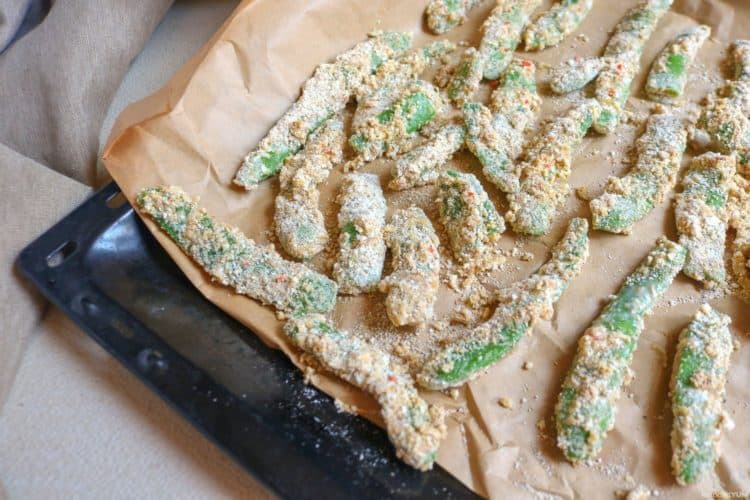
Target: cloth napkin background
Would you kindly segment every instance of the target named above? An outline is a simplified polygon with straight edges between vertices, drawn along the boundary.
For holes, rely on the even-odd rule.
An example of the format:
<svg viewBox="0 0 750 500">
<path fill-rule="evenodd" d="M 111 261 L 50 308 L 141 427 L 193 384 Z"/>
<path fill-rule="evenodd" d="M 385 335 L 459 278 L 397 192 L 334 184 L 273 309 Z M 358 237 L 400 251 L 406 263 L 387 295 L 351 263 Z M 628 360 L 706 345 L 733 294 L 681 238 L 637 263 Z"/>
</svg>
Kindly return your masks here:
<svg viewBox="0 0 750 500">
<path fill-rule="evenodd" d="M 235 6 L 237 1 L 183 0 L 170 7 L 172 0 L 55 0 L 0 0 L 0 218 L 3 222 L 0 250 L 0 423 L 0 498 L 240 497 L 269 498 L 267 491 L 185 422 L 25 283 L 13 266 L 19 251 L 108 180 L 96 161 L 116 116 L 127 104 L 153 92 L 211 36 Z"/>
</svg>

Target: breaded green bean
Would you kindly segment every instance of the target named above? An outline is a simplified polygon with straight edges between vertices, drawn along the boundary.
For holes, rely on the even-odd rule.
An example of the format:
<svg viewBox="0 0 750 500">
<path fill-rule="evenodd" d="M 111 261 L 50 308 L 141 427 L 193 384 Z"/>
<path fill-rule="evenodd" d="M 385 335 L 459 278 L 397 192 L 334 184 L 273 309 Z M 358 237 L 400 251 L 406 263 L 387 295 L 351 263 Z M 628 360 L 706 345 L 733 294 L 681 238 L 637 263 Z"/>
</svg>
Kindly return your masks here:
<svg viewBox="0 0 750 500">
<path fill-rule="evenodd" d="M 553 91 L 560 94 L 580 89 L 596 78 L 594 95 L 601 105 L 601 111 L 593 127 L 598 133 L 607 134 L 613 131 L 619 123 L 631 91 L 630 87 L 639 70 L 641 53 L 644 45 L 651 36 L 659 20 L 671 5 L 673 0 L 642 0 L 639 4 L 628 12 L 619 22 L 606 46 L 602 57 L 597 59 L 571 60 L 560 66 L 553 71 L 550 85 Z"/>
<path fill-rule="evenodd" d="M 590 202 L 594 229 L 623 234 L 629 234 L 634 224 L 651 212 L 655 206 L 663 201 L 665 195 L 674 187 L 687 141 L 687 131 L 679 118 L 670 114 L 654 114 L 648 120 L 645 131 L 636 142 L 637 162 L 623 178 L 609 177 L 604 193 Z"/>
<path fill-rule="evenodd" d="M 637 6 L 630 10 L 618 24 L 604 51 L 604 57 L 609 59 L 597 78 L 595 85 L 595 96 L 602 106 L 602 111 L 593 127 L 598 133 L 605 134 L 612 133 L 619 123 L 627 100 L 630 94 L 630 87 L 639 70 L 641 53 L 644 45 L 651 36 L 658 22 L 671 5 L 673 0 L 642 0 Z"/>
<path fill-rule="evenodd" d="M 529 22 L 531 13 L 541 4 L 541 0 L 519 0 L 512 2 L 499 2 L 484 22 L 481 29 L 482 38 L 479 47 L 479 52 L 483 67 L 483 78 L 491 80 L 497 79 L 505 69 L 513 58 L 513 54 L 519 44 L 522 32 Z"/>
<path fill-rule="evenodd" d="M 750 71 L 750 40 L 736 40 L 732 45 L 730 49 L 731 62 L 734 69 L 735 80 L 731 82 L 724 91 L 727 97 L 733 99 L 736 104 L 744 115 L 750 115 L 750 76 L 747 71 Z M 748 161 L 743 160 L 743 167 L 747 167 Z M 747 154 L 747 150 L 742 152 Z"/>
<path fill-rule="evenodd" d="M 523 336 L 530 332 L 538 319 L 550 319 L 556 302 L 573 279 L 578 276 L 588 256 L 588 222 L 581 218 L 574 218 L 570 222 L 566 233 L 553 249 L 550 260 L 531 276 L 509 287 L 498 294 L 499 303 L 493 315 L 489 320 L 461 336 L 454 344 L 449 345 L 429 359 L 417 377 L 418 383 L 428 389 L 440 390 L 458 386 L 476 377 L 484 370 L 507 355 L 517 344 Z"/>
<path fill-rule="evenodd" d="M 536 77 L 536 65 L 533 61 L 526 59 L 513 59 L 502 74 L 497 86 L 490 95 L 490 107 L 493 113 L 505 116 L 506 121 L 514 128 L 523 131 L 534 121 L 541 105 L 541 99 L 537 92 Z M 507 138 L 510 144 L 511 156 L 516 157 L 520 152 L 523 141 L 521 137 Z"/>
<path fill-rule="evenodd" d="M 430 221 L 419 207 L 413 206 L 407 209 L 398 210 L 392 217 L 385 230 L 386 244 L 391 251 L 393 272 L 381 282 L 380 290 L 388 294 L 386 300 L 386 311 L 389 318 L 394 325 L 398 326 L 423 324 L 432 319 L 439 286 L 440 259 L 439 254 L 439 240 Z"/>
<path fill-rule="evenodd" d="M 498 86 L 491 95 L 490 104 L 492 111 L 479 103 L 468 103 L 463 106 L 464 119 L 467 131 L 466 142 L 468 148 L 482 163 L 484 176 L 504 192 L 513 192 L 519 189 L 519 172 L 513 162 L 521 151 L 525 131 L 534 121 L 539 111 L 541 101 L 536 88 L 534 63 L 527 60 L 513 60 L 502 75 Z"/>
<path fill-rule="evenodd" d="M 533 22 L 526 30 L 524 34 L 524 43 L 526 51 L 535 51 L 556 46 L 567 36 L 578 28 L 593 6 L 593 0 L 561 0 L 537 18 Z"/>
<path fill-rule="evenodd" d="M 569 110 L 564 114 L 552 119 L 532 141 L 524 154 L 523 160 L 520 164 L 520 189 L 508 195 L 510 206 L 505 218 L 517 234 L 536 235 L 546 234 L 558 209 L 563 203 L 570 190 L 568 180 L 570 175 L 573 155 L 599 113 L 600 107 L 595 100 L 589 99 Z"/>
<path fill-rule="evenodd" d="M 746 117 L 750 116 L 750 40 L 737 40 L 732 44 L 731 51 L 731 55 L 734 72 L 735 80 L 728 85 L 725 93 L 739 109 L 742 115 Z M 745 137 L 743 141 L 739 143 L 736 148 L 736 152 L 738 159 L 738 170 L 746 175 L 750 174 L 750 141 Z"/>
<path fill-rule="evenodd" d="M 594 125 L 594 129 L 601 134 L 608 134 L 615 130 L 620 121 L 631 92 L 631 85 L 640 68 L 639 60 L 640 54 L 633 53 L 617 58 L 610 58 L 604 59 L 604 66 L 597 77 L 594 88 L 594 96 L 602 107 L 599 119 Z"/>
<path fill-rule="evenodd" d="M 652 35 L 660 19 L 671 7 L 673 0 L 641 0 L 638 5 L 628 11 L 618 23 L 604 50 L 604 57 L 614 57 L 634 52 L 641 53 L 644 45 Z"/>
<path fill-rule="evenodd" d="M 407 369 L 398 359 L 372 344 L 344 331 L 336 329 L 322 315 L 311 315 L 304 318 L 288 321 L 284 327 L 284 332 L 297 347 L 311 355 L 328 370 L 353 385 L 369 393 L 377 400 L 389 439 L 395 448 L 397 456 L 407 464 L 419 470 L 428 470 L 432 468 L 439 447 L 446 434 L 443 408 L 428 404 L 419 394 Z"/>
<path fill-rule="evenodd" d="M 455 70 L 448 84 L 447 91 L 447 96 L 452 102 L 460 105 L 470 99 L 477 90 L 482 79 L 484 64 L 482 56 L 475 48 L 469 47 L 464 53 Z"/>
<path fill-rule="evenodd" d="M 357 105 L 352 121 L 352 132 L 354 136 L 368 126 L 368 122 L 376 118 L 382 113 L 393 108 L 394 103 L 400 98 L 411 83 L 431 64 L 445 54 L 452 52 L 456 45 L 446 39 L 432 43 L 426 47 L 410 49 L 401 56 L 383 62 L 374 73 L 366 78 L 364 84 L 358 88 L 356 95 Z"/>
<path fill-rule="evenodd" d="M 534 122 L 539 112 L 541 105 L 541 99 L 537 91 L 536 78 L 536 66 L 532 61 L 524 59 L 517 59 L 512 61 L 503 74 L 497 87 L 490 96 L 490 107 L 496 120 L 494 128 L 501 140 L 505 145 L 505 150 L 510 158 L 514 159 L 521 153 L 524 133 Z M 486 171 L 488 165 L 484 165 Z"/>
<path fill-rule="evenodd" d="M 416 133 L 437 114 L 443 104 L 442 98 L 434 86 L 421 80 L 413 80 L 392 107 L 382 112 L 373 119 L 369 120 L 359 131 L 350 137 L 349 142 L 357 155 L 347 168 L 356 168 L 365 163 L 376 159 L 384 154 L 389 157 L 394 157 L 407 148 L 409 143 Z"/>
<path fill-rule="evenodd" d="M 734 70 L 734 79 L 738 81 L 750 81 L 750 40 L 736 40 L 732 46 L 732 59 Z"/>
<path fill-rule="evenodd" d="M 394 190 L 402 190 L 430 184 L 436 182 L 440 174 L 438 169 L 448 161 L 464 144 L 465 132 L 464 126 L 458 123 L 448 122 L 439 127 L 436 131 L 426 142 L 398 158 L 391 170 L 392 179 L 387 187 Z"/>
<path fill-rule="evenodd" d="M 481 4 L 481 0 L 431 0 L 425 11 L 426 20 L 428 28 L 435 34 L 444 34 L 456 26 L 461 24 L 465 21 L 469 11 L 477 6 Z"/>
<path fill-rule="evenodd" d="M 515 130 L 510 128 L 502 115 L 493 115 L 489 108 L 479 103 L 466 103 L 463 107 L 464 120 L 466 128 L 466 141 L 467 147 L 482 164 L 485 177 L 505 192 L 517 191 L 519 183 L 518 171 L 506 148 L 508 143 L 503 140 L 505 136 L 513 134 Z"/>
<path fill-rule="evenodd" d="M 558 446 L 569 461 L 575 463 L 592 459 L 599 453 L 608 432 L 614 426 L 617 404 L 622 388 L 633 376 L 629 367 L 640 335 L 644 327 L 644 317 L 649 313 L 660 296 L 664 293 L 684 264 L 686 249 L 662 237 L 636 270 L 626 278 L 625 283 L 579 340 L 576 355 L 564 382 L 555 411 Z"/>
<path fill-rule="evenodd" d="M 711 149 L 715 149 L 724 154 L 738 154 L 738 170 L 747 171 L 746 165 L 750 162 L 750 120 L 738 104 L 736 97 L 724 97 L 719 94 L 709 97 L 708 101 L 704 107 L 696 125 L 699 133 L 705 134 L 708 145 Z"/>
<path fill-rule="evenodd" d="M 653 64 L 646 83 L 646 92 L 654 100 L 671 99 L 681 96 L 687 83 L 688 69 L 695 58 L 699 49 L 710 35 L 711 31 L 710 27 L 706 25 L 700 25 L 678 35 L 663 49 Z"/>
<path fill-rule="evenodd" d="M 730 189 L 728 203 L 728 216 L 729 226 L 736 231 L 730 250 L 731 266 L 732 274 L 740 290 L 740 295 L 750 302 L 750 216 L 750 179 L 736 173 Z"/>
<path fill-rule="evenodd" d="M 586 58 L 577 58 L 566 60 L 562 65 L 558 66 L 551 71 L 550 80 L 550 89 L 555 93 L 560 95 L 575 91 L 583 88 L 595 79 L 609 62 L 607 58 L 600 57 Z"/>
<path fill-rule="evenodd" d="M 323 215 L 318 206 L 319 196 L 318 185 L 326 180 L 333 166 L 341 162 L 343 158 L 343 146 L 345 139 L 341 117 L 334 117 L 313 133 L 305 148 L 287 161 L 283 166 L 280 175 L 280 191 L 275 201 L 274 225 L 276 234 L 281 245 L 288 254 L 297 259 L 308 259 L 322 251 L 329 239 L 325 228 Z"/>
<path fill-rule="evenodd" d="M 260 142 L 244 159 L 234 179 L 234 183 L 250 190 L 264 180 L 277 174 L 285 160 L 293 155 L 303 147 L 311 133 L 332 116 L 343 110 L 349 100 L 368 75 L 377 69 L 383 62 L 404 52 L 411 45 L 411 35 L 406 33 L 388 32 L 379 32 L 340 55 L 331 63 L 320 64 L 310 79 L 304 84 L 300 97 Z"/>
<path fill-rule="evenodd" d="M 149 216 L 173 239 L 176 244 L 214 279 L 223 285 L 234 288 L 237 292 L 294 315 L 329 311 L 336 305 L 337 283 L 301 264 L 285 260 L 270 246 L 262 247 L 246 236 L 238 229 L 218 221 L 212 217 L 182 190 L 176 187 L 143 189 L 137 196 L 137 204 L 141 211 Z"/>
<path fill-rule="evenodd" d="M 505 223 L 503 219 L 498 213 L 479 181 L 475 176 L 469 173 L 460 173 L 449 169 L 440 176 L 437 202 L 439 206 L 440 219 L 447 232 L 455 258 L 462 264 L 472 262 L 477 258 L 486 253 L 489 245 L 498 240 L 505 229 Z"/>
<path fill-rule="evenodd" d="M 688 276 L 700 282 L 707 287 L 723 284 L 726 278 L 724 257 L 727 222 L 726 206 L 729 189 L 735 174 L 736 162 L 734 157 L 709 152 L 693 159 L 682 180 L 682 192 L 676 196 L 675 213 L 676 225 L 679 235 L 679 243 L 688 250 L 686 263 L 683 272 Z"/>
<path fill-rule="evenodd" d="M 339 234 L 339 254 L 333 269 L 333 276 L 339 286 L 339 292 L 349 294 L 357 294 L 371 291 L 377 288 L 380 280 L 385 258 L 386 250 L 383 234 L 385 224 L 386 204 L 378 177 L 373 174 L 347 174 L 342 182 L 338 199 L 341 206 L 338 216 Z"/>
<path fill-rule="evenodd" d="M 703 475 L 711 471 L 719 459 L 721 430 L 727 418 L 723 410 L 727 374 L 733 349 L 733 339 L 728 327 L 731 321 L 730 317 L 714 310 L 707 304 L 703 304 L 698 310 L 689 325 L 680 334 L 672 375 L 670 390 L 673 418 L 671 438 L 672 452 L 672 470 L 678 484 L 685 485 L 694 483 Z"/>
<path fill-rule="evenodd" d="M 750 41 L 738 40 L 731 46 L 730 55 L 736 79 L 728 82 L 713 95 L 709 97 L 697 122 L 697 136 L 700 142 L 706 142 L 712 148 L 726 154 L 737 154 L 737 170 L 745 174 L 750 173 L 750 113 L 750 76 L 745 72 L 750 65 Z"/>
</svg>

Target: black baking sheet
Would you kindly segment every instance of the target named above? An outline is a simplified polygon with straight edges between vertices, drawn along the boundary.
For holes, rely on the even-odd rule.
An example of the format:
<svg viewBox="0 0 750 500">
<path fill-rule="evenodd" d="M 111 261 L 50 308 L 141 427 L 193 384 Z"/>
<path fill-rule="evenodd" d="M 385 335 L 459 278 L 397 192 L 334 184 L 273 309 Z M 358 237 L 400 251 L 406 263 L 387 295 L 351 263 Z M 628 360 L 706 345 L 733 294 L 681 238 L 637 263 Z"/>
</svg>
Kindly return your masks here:
<svg viewBox="0 0 750 500">
<path fill-rule="evenodd" d="M 278 495 L 288 498 L 472 498 L 475 494 L 439 467 L 427 473 L 418 472 L 398 462 L 384 432 L 366 420 L 337 411 L 331 398 L 304 382 L 300 373 L 281 352 L 270 349 L 250 331 L 203 298 L 168 257 L 126 202 L 117 205 L 119 189 L 112 182 L 22 251 L 17 263 L 23 274 L 87 333 L 172 407 Z"/>
</svg>

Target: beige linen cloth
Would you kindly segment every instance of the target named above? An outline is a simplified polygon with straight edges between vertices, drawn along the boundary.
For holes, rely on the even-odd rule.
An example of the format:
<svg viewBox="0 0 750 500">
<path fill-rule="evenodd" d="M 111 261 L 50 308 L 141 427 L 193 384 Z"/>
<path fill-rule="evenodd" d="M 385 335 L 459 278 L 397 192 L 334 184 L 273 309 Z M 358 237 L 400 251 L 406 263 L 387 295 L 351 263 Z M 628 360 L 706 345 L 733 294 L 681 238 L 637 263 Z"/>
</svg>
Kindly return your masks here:
<svg viewBox="0 0 750 500">
<path fill-rule="evenodd" d="M 20 249 L 66 214 L 106 181 L 96 163 L 102 141 L 108 134 L 115 116 L 125 105 L 154 91 L 214 32 L 237 4 L 232 1 L 180 1 L 170 8 L 171 0 L 56 0 L 42 22 L 0 55 L 0 217 L 3 229 L 0 252 L 0 498 L 197 498 L 216 497 L 269 498 L 267 491 L 179 417 L 26 284 L 12 266 Z M 21 21 L 27 1 L 0 0 L 0 41 Z"/>
</svg>

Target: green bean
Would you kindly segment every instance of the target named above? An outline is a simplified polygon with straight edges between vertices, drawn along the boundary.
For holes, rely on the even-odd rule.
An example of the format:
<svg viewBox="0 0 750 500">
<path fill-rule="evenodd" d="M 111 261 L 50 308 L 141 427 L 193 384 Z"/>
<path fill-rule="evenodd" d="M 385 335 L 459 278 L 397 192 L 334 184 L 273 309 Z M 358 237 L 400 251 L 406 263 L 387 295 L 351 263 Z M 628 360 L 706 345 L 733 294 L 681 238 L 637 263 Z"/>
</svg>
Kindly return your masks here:
<svg viewBox="0 0 750 500">
<path fill-rule="evenodd" d="M 506 115 L 507 119 L 517 128 L 526 128 L 535 117 L 541 102 L 540 98 L 537 92 L 536 77 L 536 65 L 533 61 L 526 59 L 513 59 L 508 65 L 502 74 L 496 87 L 490 95 L 490 107 L 493 112 Z M 515 155 L 519 154 L 521 146 L 519 141 L 515 141 L 513 149 Z M 521 125 L 516 125 L 517 120 Z"/>
<path fill-rule="evenodd" d="M 688 67 L 696 56 L 698 51 L 712 31 L 708 25 L 700 25 L 677 35 L 662 51 L 653 64 L 646 83 L 646 91 L 652 99 L 675 98 L 681 96 L 687 83 Z"/>
<path fill-rule="evenodd" d="M 727 97 L 734 100 L 734 101 L 744 115 L 750 115 L 750 40 L 736 40 L 732 45 L 730 51 L 731 62 L 734 69 L 734 74 L 735 80 L 730 83 L 724 91 Z M 750 160 L 742 159 L 742 167 L 746 169 Z M 747 150 L 742 152 L 746 154 Z"/>
<path fill-rule="evenodd" d="M 520 171 L 520 189 L 508 195 L 510 206 L 505 218 L 512 226 L 514 231 L 519 234 L 536 235 L 546 234 L 550 228 L 555 214 L 564 201 L 570 189 L 568 181 L 570 175 L 573 154 L 600 111 L 599 103 L 590 98 L 549 122 L 530 144 L 519 167 Z"/>
<path fill-rule="evenodd" d="M 558 446 L 569 461 L 575 463 L 592 459 L 599 453 L 609 430 L 614 426 L 617 402 L 620 396 L 622 387 L 632 375 L 629 367 L 636 347 L 638 338 L 644 327 L 644 317 L 650 312 L 658 298 L 664 293 L 684 264 L 686 249 L 662 237 L 636 270 L 627 278 L 619 291 L 580 338 L 576 355 L 563 385 L 555 411 Z"/>
<path fill-rule="evenodd" d="M 679 243 L 687 249 L 688 253 L 683 273 L 709 287 L 725 283 L 724 251 L 727 227 L 726 208 L 729 189 L 735 174 L 736 162 L 734 157 L 713 153 L 707 153 L 693 159 L 689 168 L 682 180 L 682 192 L 677 195 L 675 207 L 676 226 L 679 234 Z"/>
<path fill-rule="evenodd" d="M 738 157 L 738 170 L 745 172 L 746 166 L 750 161 L 750 121 L 743 111 L 736 96 L 725 97 L 711 96 L 705 106 L 697 122 L 698 133 L 705 134 L 710 147 L 724 154 L 731 154 L 736 153 Z"/>
<path fill-rule="evenodd" d="M 537 18 L 526 30 L 524 34 L 524 42 L 526 51 L 534 51 L 556 46 L 567 36 L 577 28 L 588 14 L 593 6 L 593 0 L 561 0 L 550 9 Z"/>
<path fill-rule="evenodd" d="M 280 175 L 281 188 L 275 202 L 274 224 L 276 234 L 281 245 L 288 254 L 297 259 L 308 259 L 322 251 L 329 239 L 325 228 L 323 215 L 318 206 L 319 194 L 318 185 L 325 181 L 334 165 L 340 163 L 343 157 L 343 144 L 345 139 L 341 117 L 334 117 L 313 133 L 305 148 L 287 161 L 282 168 Z"/>
<path fill-rule="evenodd" d="M 728 202 L 728 218 L 729 226 L 736 232 L 729 251 L 731 262 L 732 275 L 738 286 L 739 296 L 750 302 L 750 216 L 750 179 L 738 173 L 734 177 L 733 182 L 730 187 Z"/>
<path fill-rule="evenodd" d="M 672 469 L 677 482 L 682 485 L 695 483 L 701 476 L 711 471 L 719 459 L 721 430 L 727 418 L 722 408 L 725 395 L 726 380 L 733 348 L 733 339 L 728 327 L 731 321 L 729 317 L 714 310 L 707 304 L 703 304 L 698 310 L 689 325 L 680 334 L 672 375 L 670 388 L 673 418 L 671 441 L 673 451 L 672 460 Z"/>
<path fill-rule="evenodd" d="M 435 133 L 423 144 L 410 151 L 398 158 L 391 170 L 392 179 L 389 184 L 389 188 L 396 190 L 402 190 L 430 184 L 436 182 L 440 174 L 438 169 L 448 161 L 464 144 L 465 130 L 463 125 L 456 123 L 448 122 L 439 127 Z"/>
<path fill-rule="evenodd" d="M 358 133 L 350 137 L 349 143 L 358 155 L 349 166 L 355 168 L 367 161 L 371 161 L 383 155 L 393 157 L 406 148 L 416 132 L 436 115 L 443 103 L 438 91 L 429 83 L 415 79 L 394 106 L 380 113 L 377 120 L 372 120 Z"/>
<path fill-rule="evenodd" d="M 381 282 L 380 290 L 388 294 L 386 300 L 386 311 L 389 318 L 395 326 L 416 325 L 425 323 L 433 317 L 439 284 L 440 259 L 439 254 L 439 240 L 430 221 L 419 207 L 413 206 L 407 209 L 398 210 L 392 217 L 385 230 L 386 245 L 391 250 L 393 272 Z"/>
<path fill-rule="evenodd" d="M 637 6 L 630 10 L 618 24 L 604 51 L 604 57 L 609 60 L 597 78 L 595 85 L 595 96 L 602 106 L 602 111 L 593 127 L 598 133 L 605 134 L 612 133 L 619 123 L 627 100 L 630 94 L 630 87 L 639 70 L 639 62 L 644 45 L 651 36 L 658 22 L 671 5 L 673 0 L 642 0 Z"/>
<path fill-rule="evenodd" d="M 733 43 L 732 50 L 732 56 L 734 71 L 734 79 L 740 81 L 750 81 L 750 40 L 737 40 Z"/>
<path fill-rule="evenodd" d="M 580 60 L 571 60 L 555 69 L 552 74 L 550 85 L 553 91 L 560 94 L 580 89 L 596 77 L 594 94 L 601 106 L 601 110 L 593 126 L 596 132 L 603 134 L 609 134 L 616 128 L 620 121 L 631 90 L 631 84 L 639 71 L 640 59 L 644 45 L 651 36 L 659 20 L 671 5 L 673 0 L 643 0 L 633 8 L 620 20 L 606 46 L 602 57 Z"/>
<path fill-rule="evenodd" d="M 466 139 L 467 148 L 480 160 L 485 177 L 504 192 L 513 192 L 519 190 L 519 178 L 517 169 L 513 162 L 520 152 L 525 131 L 533 122 L 539 111 L 541 101 L 536 88 L 534 63 L 526 60 L 513 60 L 502 75 L 498 86 L 491 95 L 492 112 L 483 105 L 476 103 L 468 103 L 463 106 L 464 120 L 467 132 Z"/>
<path fill-rule="evenodd" d="M 311 133 L 332 116 L 343 110 L 350 98 L 364 81 L 366 77 L 378 68 L 383 62 L 404 52 L 411 45 L 411 35 L 406 33 L 388 32 L 379 32 L 340 55 L 331 63 L 320 64 L 310 79 L 304 85 L 300 97 L 252 151 L 245 157 L 234 179 L 234 183 L 250 191 L 261 182 L 277 174 L 286 159 L 302 149 Z"/>
<path fill-rule="evenodd" d="M 645 131 L 636 142 L 637 162 L 623 178 L 610 177 L 603 194 L 590 202 L 594 229 L 616 233 L 629 234 L 634 224 L 651 212 L 655 206 L 663 201 L 665 195 L 674 187 L 687 141 L 687 132 L 680 119 L 672 115 L 664 114 L 654 114 L 649 118 Z"/>
<path fill-rule="evenodd" d="M 615 57 L 634 52 L 641 53 L 644 45 L 652 35 L 660 19 L 671 7 L 673 0 L 641 0 L 638 5 L 628 11 L 618 23 L 604 50 L 604 57 Z"/>
<path fill-rule="evenodd" d="M 640 68 L 638 58 L 634 52 L 630 54 L 616 58 L 604 59 L 604 67 L 597 77 L 595 84 L 594 94 L 602 108 L 599 118 L 594 124 L 594 130 L 601 134 L 608 134 L 615 130 L 621 119 L 626 104 L 631 92 L 631 85 Z"/>
<path fill-rule="evenodd" d="M 573 218 L 564 236 L 552 250 L 551 258 L 532 276 L 500 292 L 500 302 L 493 315 L 489 320 L 461 336 L 459 340 L 445 348 L 429 359 L 417 377 L 418 383 L 428 389 L 440 390 L 458 386 L 478 376 L 481 372 L 507 355 L 532 328 L 538 318 L 551 318 L 554 305 L 572 280 L 579 275 L 583 265 L 588 257 L 588 222 L 581 218 Z"/>
<path fill-rule="evenodd" d="M 479 47 L 479 52 L 483 67 L 483 78 L 491 80 L 497 79 L 509 64 L 518 45 L 521 37 L 521 33 L 528 23 L 532 12 L 540 5 L 541 0 L 519 0 L 514 2 L 499 2 L 482 25 L 481 31 L 482 37 Z"/>
<path fill-rule="evenodd" d="M 379 66 L 375 73 L 367 77 L 364 84 L 358 88 L 356 96 L 357 106 L 352 121 L 353 136 L 365 129 L 371 120 L 377 120 L 380 114 L 392 108 L 394 104 L 408 88 L 411 83 L 431 64 L 445 54 L 452 52 L 456 45 L 446 39 L 432 43 L 426 47 L 410 49 L 400 57 L 387 60 Z"/>
<path fill-rule="evenodd" d="M 464 53 L 447 87 L 447 94 L 450 100 L 457 104 L 461 104 L 470 99 L 477 90 L 482 79 L 484 64 L 483 59 L 479 51 L 470 46 Z"/>
<path fill-rule="evenodd" d="M 405 366 L 395 357 L 374 345 L 347 332 L 336 329 L 322 315 L 311 315 L 304 318 L 288 321 L 284 327 L 284 331 L 293 344 L 313 357 L 327 369 L 351 384 L 369 393 L 377 400 L 389 439 L 394 446 L 398 457 L 409 465 L 420 470 L 432 469 L 441 442 L 446 436 L 443 408 L 428 404 L 417 392 L 412 378 Z"/>
<path fill-rule="evenodd" d="M 428 27 L 434 34 L 444 34 L 456 26 L 465 23 L 468 12 L 472 9 L 481 4 L 481 0 L 431 0 L 426 9 L 425 14 Z"/>
<path fill-rule="evenodd" d="M 502 141 L 503 128 L 508 124 L 502 115 L 493 115 L 489 109 L 480 103 L 466 103 L 463 107 L 464 120 L 467 132 L 466 139 L 467 147 L 482 164 L 485 177 L 503 191 L 508 192 L 517 191 L 519 183 L 517 170 L 506 149 L 507 142 Z"/>
<path fill-rule="evenodd" d="M 183 191 L 177 187 L 162 188 L 145 188 L 137 195 L 137 204 L 142 212 L 149 215 L 176 244 L 214 279 L 223 285 L 232 287 L 239 293 L 273 306 L 282 311 L 297 315 L 315 312 L 328 312 L 334 307 L 337 293 L 337 283 L 301 264 L 284 260 L 271 246 L 262 247 L 246 236 L 238 229 L 220 222 L 213 218 Z"/>
<path fill-rule="evenodd" d="M 607 58 L 597 57 L 581 59 L 577 57 L 566 61 L 561 65 L 553 69 L 551 73 L 550 84 L 550 89 L 555 93 L 560 95 L 569 93 L 583 88 L 595 79 L 609 62 Z"/>
<path fill-rule="evenodd" d="M 386 204 L 378 177 L 373 174 L 347 174 L 341 185 L 339 199 L 341 206 L 338 216 L 339 234 L 339 254 L 333 269 L 333 277 L 339 285 L 340 292 L 348 294 L 358 294 L 376 289 L 379 283 L 385 259 L 386 249 L 383 234 L 385 224 Z"/>
<path fill-rule="evenodd" d="M 709 97 L 697 122 L 697 129 L 696 138 L 722 153 L 727 154 L 737 154 L 737 170 L 741 173 L 746 174 L 750 173 L 750 111 L 750 77 L 747 73 L 747 69 L 750 65 L 750 41 L 742 40 L 736 40 L 731 48 L 730 55 L 735 75 L 737 79 L 726 83 L 715 95 Z"/>
<path fill-rule="evenodd" d="M 440 178 L 437 202 L 440 208 L 440 219 L 445 228 L 449 238 L 454 255 L 459 262 L 465 264 L 473 261 L 486 253 L 490 244 L 498 240 L 505 229 L 505 222 L 497 211 L 480 183 L 474 175 L 449 170 L 442 174 Z"/>
</svg>

